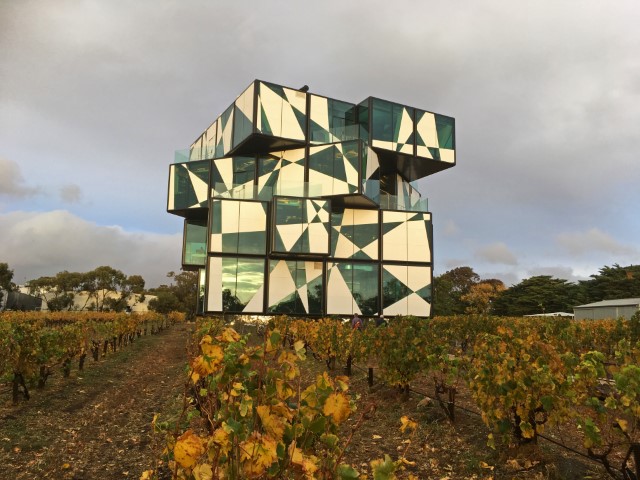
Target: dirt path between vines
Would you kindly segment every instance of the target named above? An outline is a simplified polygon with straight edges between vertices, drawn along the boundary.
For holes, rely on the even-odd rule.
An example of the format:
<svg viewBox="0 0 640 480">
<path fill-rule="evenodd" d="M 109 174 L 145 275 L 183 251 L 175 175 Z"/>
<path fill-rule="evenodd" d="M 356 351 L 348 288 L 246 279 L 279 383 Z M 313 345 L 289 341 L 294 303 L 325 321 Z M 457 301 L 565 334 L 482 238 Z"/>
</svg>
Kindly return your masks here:
<svg viewBox="0 0 640 480">
<path fill-rule="evenodd" d="M 191 331 L 189 325 L 176 325 L 158 334 L 142 337 L 131 344 L 97 362 L 87 359 L 84 371 L 73 370 L 69 379 L 64 379 L 58 370 L 43 390 L 33 390 L 31 399 L 14 406 L 9 402 L 10 393 L 3 392 L 0 402 L 0 479 L 24 479 L 43 478 L 77 480 L 139 478 L 142 471 L 153 467 L 155 458 L 153 448 L 151 424 L 154 414 L 175 409 L 183 392 L 187 342 Z"/>
</svg>

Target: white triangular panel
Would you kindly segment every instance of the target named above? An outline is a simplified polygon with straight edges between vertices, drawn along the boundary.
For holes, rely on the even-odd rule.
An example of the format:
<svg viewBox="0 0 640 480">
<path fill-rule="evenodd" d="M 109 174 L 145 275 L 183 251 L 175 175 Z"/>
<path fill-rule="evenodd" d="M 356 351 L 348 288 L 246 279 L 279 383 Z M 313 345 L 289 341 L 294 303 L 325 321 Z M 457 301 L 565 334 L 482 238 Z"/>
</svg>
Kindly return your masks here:
<svg viewBox="0 0 640 480">
<path fill-rule="evenodd" d="M 210 242 L 209 251 L 214 252 L 222 252 L 222 234 L 220 233 L 214 233 L 216 234 L 211 234 L 210 238 Z"/>
<path fill-rule="evenodd" d="M 232 135 L 234 119 L 234 111 L 231 109 L 231 113 L 222 133 L 224 152 L 225 156 L 231 148 Z"/>
<path fill-rule="evenodd" d="M 236 105 L 245 116 L 253 123 L 253 108 L 254 86 L 253 82 L 240 96 L 236 102 Z"/>
<path fill-rule="evenodd" d="M 442 148 L 438 151 L 440 152 L 440 160 L 448 163 L 454 163 L 455 161 L 455 150 Z"/>
<path fill-rule="evenodd" d="M 372 146 L 375 147 L 389 150 L 393 150 L 393 142 L 389 141 L 384 141 L 375 139 L 373 140 L 372 141 Z"/>
<path fill-rule="evenodd" d="M 383 312 L 385 316 L 403 315 L 401 316 L 407 315 L 408 309 L 408 300 L 406 296 L 395 303 L 391 305 L 386 307 Z"/>
<path fill-rule="evenodd" d="M 410 288 L 408 284 L 407 275 L 407 266 L 403 265 L 384 265 L 384 269 L 390 273 L 390 274 L 404 285 Z"/>
<path fill-rule="evenodd" d="M 403 223 L 383 235 L 383 260 L 407 261 L 407 232 L 406 223 Z"/>
<path fill-rule="evenodd" d="M 208 197 L 208 184 L 197 176 L 194 172 L 188 171 L 189 177 L 190 177 L 190 181 L 194 189 L 198 203 L 206 201 Z"/>
<path fill-rule="evenodd" d="M 240 202 L 240 210 L 239 232 L 245 232 L 266 231 L 266 215 L 262 203 L 256 202 Z"/>
<path fill-rule="evenodd" d="M 264 289 L 264 284 L 259 287 L 259 288 L 244 308 L 242 312 L 253 313 L 259 313 L 263 311 Z"/>
<path fill-rule="evenodd" d="M 308 294 L 307 285 L 303 285 L 302 287 L 297 290 L 298 294 L 303 305 L 306 313 L 309 313 L 309 309 Z"/>
<path fill-rule="evenodd" d="M 281 136 L 282 126 L 282 107 L 283 101 L 281 97 L 271 90 L 268 86 L 261 82 L 260 87 L 259 102 L 270 126 L 272 135 L 277 136 Z M 261 115 L 258 114 L 258 119 L 261 120 Z M 261 130 L 266 126 L 260 125 Z"/>
<path fill-rule="evenodd" d="M 409 139 L 413 132 L 413 121 L 408 112 L 406 108 L 403 108 L 400 122 L 400 126 L 398 136 L 398 143 L 406 143 Z"/>
<path fill-rule="evenodd" d="M 175 207 L 175 185 L 176 165 L 170 165 L 169 184 L 168 202 L 167 209 L 172 211 Z"/>
<path fill-rule="evenodd" d="M 332 195 L 337 193 L 334 188 L 334 178 L 330 176 L 312 169 L 310 167 L 309 172 L 309 183 L 314 184 L 321 185 L 322 187 L 321 195 Z"/>
<path fill-rule="evenodd" d="M 353 214 L 353 224 L 357 225 L 378 224 L 378 210 L 362 210 L 352 210 Z"/>
<path fill-rule="evenodd" d="M 207 311 L 222 311 L 223 308 L 222 303 L 222 258 L 218 257 L 210 257 L 209 260 L 208 280 L 207 284 L 208 288 L 207 295 Z"/>
<path fill-rule="evenodd" d="M 322 264 L 320 262 L 320 268 L 316 268 L 316 262 L 305 262 L 305 273 L 306 283 L 309 283 L 322 275 Z"/>
<path fill-rule="evenodd" d="M 362 251 L 372 259 L 378 259 L 378 242 L 377 240 L 372 242 L 363 248 L 362 247 Z"/>
<path fill-rule="evenodd" d="M 292 294 L 296 289 L 295 282 L 285 260 L 279 260 L 275 267 L 270 273 L 269 280 L 269 306 L 274 306 L 282 300 Z"/>
<path fill-rule="evenodd" d="M 433 159 L 433 157 L 429 149 L 425 146 L 417 145 L 417 149 L 416 154 L 419 157 L 427 158 L 429 159 Z"/>
<path fill-rule="evenodd" d="M 418 295 L 413 293 L 406 297 L 407 305 L 407 315 L 423 316 L 429 316 L 430 312 L 431 305 Z"/>
<path fill-rule="evenodd" d="M 339 233 L 336 245 L 334 257 L 350 258 L 353 254 L 356 247 L 347 237 Z"/>
<path fill-rule="evenodd" d="M 304 132 L 299 123 L 292 106 L 286 102 L 283 102 L 282 107 L 282 129 L 281 136 L 285 138 L 304 140 L 305 136 Z"/>
<path fill-rule="evenodd" d="M 240 201 L 221 201 L 221 233 L 238 233 L 240 217 Z"/>
<path fill-rule="evenodd" d="M 343 157 L 344 167 L 345 168 L 346 180 L 350 185 L 358 185 L 358 172 L 348 160 L 346 157 Z"/>
<path fill-rule="evenodd" d="M 424 112 L 416 127 L 416 129 L 420 136 L 428 147 L 439 147 L 436 128 L 435 117 L 434 113 Z"/>
<path fill-rule="evenodd" d="M 303 233 L 303 229 L 301 224 L 294 224 L 292 225 L 277 225 L 276 228 L 281 238 L 286 251 L 290 251 L 293 246 L 299 239 Z"/>
<path fill-rule="evenodd" d="M 367 147 L 367 162 L 365 174 L 365 180 L 370 179 L 379 167 L 379 162 L 377 154 L 369 147 Z"/>
<path fill-rule="evenodd" d="M 223 159 L 214 160 L 214 164 L 219 172 L 226 189 L 231 189 L 233 185 L 233 169 L 232 158 L 221 158 Z M 215 184 L 213 187 L 215 188 Z"/>
<path fill-rule="evenodd" d="M 311 95 L 310 107 L 311 109 L 310 111 L 311 119 L 321 127 L 329 132 L 329 122 L 328 103 L 328 99 L 314 95 Z"/>
<path fill-rule="evenodd" d="M 431 262 L 431 255 L 428 236 L 426 226 L 424 220 L 407 221 L 408 253 L 408 261 L 425 262 Z"/>
<path fill-rule="evenodd" d="M 406 284 L 413 293 L 429 285 L 431 281 L 431 271 L 430 267 L 412 266 L 402 267 L 407 269 L 407 282 Z"/>
<path fill-rule="evenodd" d="M 353 308 L 357 306 L 349 289 L 340 271 L 336 265 L 328 270 L 327 289 L 327 314 L 349 314 L 354 313 Z"/>
<path fill-rule="evenodd" d="M 310 223 L 307 228 L 309 233 L 309 243 L 310 253 L 328 253 L 328 233 L 325 225 L 321 223 Z"/>
<path fill-rule="evenodd" d="M 291 89 L 287 88 L 283 88 L 286 97 L 289 104 L 297 108 L 300 112 L 305 113 L 306 111 L 306 98 L 307 94 L 298 90 Z"/>
</svg>

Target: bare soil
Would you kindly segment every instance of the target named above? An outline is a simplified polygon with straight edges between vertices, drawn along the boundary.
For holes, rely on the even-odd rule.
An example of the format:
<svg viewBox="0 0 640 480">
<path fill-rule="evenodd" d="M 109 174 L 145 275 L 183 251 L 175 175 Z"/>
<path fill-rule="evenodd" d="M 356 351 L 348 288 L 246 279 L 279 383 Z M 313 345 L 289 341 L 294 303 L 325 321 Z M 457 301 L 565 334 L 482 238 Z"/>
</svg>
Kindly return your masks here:
<svg viewBox="0 0 640 480">
<path fill-rule="evenodd" d="M 78 370 L 76 365 L 69 378 L 63 378 L 58 370 L 42 390 L 32 390 L 31 399 L 14 406 L 10 401 L 10 393 L 3 393 L 0 408 L 0 479 L 108 479 L 139 478 L 143 470 L 153 467 L 157 453 L 152 447 L 152 421 L 155 413 L 170 411 L 180 399 L 183 391 L 187 341 L 190 335 L 189 325 L 176 325 L 155 335 L 141 337 L 129 345 L 97 362 L 87 358 L 83 372 Z"/>
</svg>

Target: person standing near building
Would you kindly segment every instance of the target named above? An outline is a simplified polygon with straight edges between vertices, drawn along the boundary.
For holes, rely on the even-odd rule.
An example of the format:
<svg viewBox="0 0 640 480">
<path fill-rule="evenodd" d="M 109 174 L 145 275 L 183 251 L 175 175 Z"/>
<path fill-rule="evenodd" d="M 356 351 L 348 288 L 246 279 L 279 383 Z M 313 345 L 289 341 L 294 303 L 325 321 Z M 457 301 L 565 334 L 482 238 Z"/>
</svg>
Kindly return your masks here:
<svg viewBox="0 0 640 480">
<path fill-rule="evenodd" d="M 362 321 L 358 315 L 359 314 L 355 313 L 351 321 L 352 330 L 353 329 L 355 329 L 360 330 L 362 327 Z"/>
</svg>

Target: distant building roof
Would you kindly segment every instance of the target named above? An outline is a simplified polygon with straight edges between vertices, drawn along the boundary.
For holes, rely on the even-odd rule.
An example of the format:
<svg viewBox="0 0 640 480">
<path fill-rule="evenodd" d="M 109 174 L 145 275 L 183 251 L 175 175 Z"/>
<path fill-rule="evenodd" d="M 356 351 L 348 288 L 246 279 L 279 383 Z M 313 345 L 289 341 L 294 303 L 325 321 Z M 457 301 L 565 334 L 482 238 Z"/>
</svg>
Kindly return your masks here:
<svg viewBox="0 0 640 480">
<path fill-rule="evenodd" d="M 638 298 L 630 298 L 609 300 L 605 300 L 601 301 L 578 306 L 575 306 L 574 309 L 583 308 L 605 307 L 624 306 L 640 306 L 640 297 Z"/>
<path fill-rule="evenodd" d="M 573 317 L 574 315 L 573 313 L 561 312 L 554 312 L 552 313 L 543 313 L 537 314 L 523 315 L 526 317 Z"/>
</svg>

